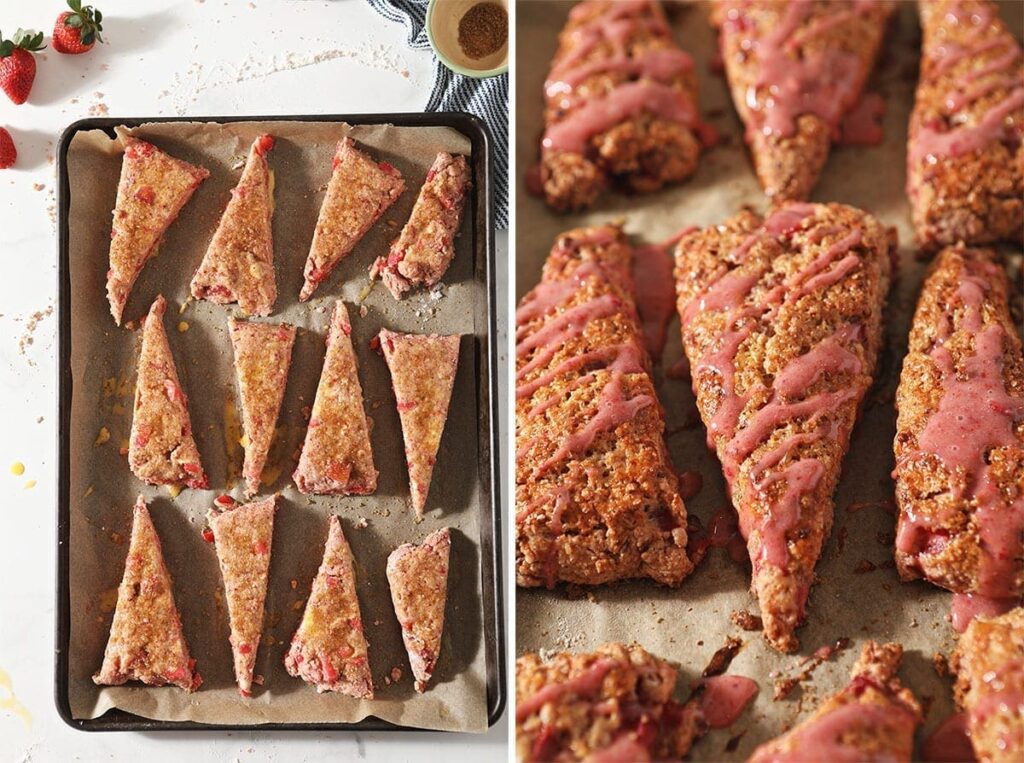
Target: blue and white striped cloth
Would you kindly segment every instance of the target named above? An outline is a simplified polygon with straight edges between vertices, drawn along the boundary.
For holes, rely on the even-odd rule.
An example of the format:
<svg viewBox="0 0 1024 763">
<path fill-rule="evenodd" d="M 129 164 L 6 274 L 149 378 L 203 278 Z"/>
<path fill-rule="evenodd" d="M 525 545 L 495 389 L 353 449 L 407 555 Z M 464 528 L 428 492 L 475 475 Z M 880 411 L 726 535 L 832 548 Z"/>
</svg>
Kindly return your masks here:
<svg viewBox="0 0 1024 763">
<path fill-rule="evenodd" d="M 496 228 L 508 229 L 508 135 L 509 127 L 508 104 L 508 74 L 484 79 L 475 79 L 456 74 L 435 58 L 435 69 L 433 89 L 425 106 L 424 111 L 462 111 L 472 113 L 485 121 L 493 139 L 493 165 L 494 209 Z M 391 21 L 404 24 L 408 31 L 408 44 L 415 49 L 431 49 L 424 26 L 428 0 L 366 0 L 372 8 Z"/>
</svg>

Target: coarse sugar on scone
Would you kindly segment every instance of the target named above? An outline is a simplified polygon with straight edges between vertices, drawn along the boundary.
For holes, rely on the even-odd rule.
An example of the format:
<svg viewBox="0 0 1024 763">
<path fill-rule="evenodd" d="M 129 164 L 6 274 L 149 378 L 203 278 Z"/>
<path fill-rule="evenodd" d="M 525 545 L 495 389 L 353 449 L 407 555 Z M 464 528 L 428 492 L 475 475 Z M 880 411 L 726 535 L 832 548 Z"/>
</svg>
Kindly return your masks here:
<svg viewBox="0 0 1024 763">
<path fill-rule="evenodd" d="M 681 181 L 696 171 L 705 126 L 700 122 L 697 103 L 697 81 L 692 58 L 675 44 L 660 2 L 612 2 L 608 0 L 588 0 L 572 7 L 545 83 L 545 130 L 541 145 L 540 179 L 545 202 L 556 211 L 578 210 L 591 205 L 609 184 L 634 192 L 652 192 L 669 183 Z"/>
<path fill-rule="evenodd" d="M 683 345 L 690 367 L 697 405 L 708 432 L 708 443 L 719 457 L 753 565 L 752 588 L 760 602 L 765 638 L 777 649 L 789 652 L 798 646 L 794 630 L 801 623 L 816 564 L 833 522 L 833 494 L 861 403 L 872 382 L 882 338 L 882 312 L 890 281 L 896 234 L 867 213 L 845 205 L 789 203 L 764 218 L 746 210 L 721 224 L 682 237 L 676 251 L 676 281 Z"/>
<path fill-rule="evenodd" d="M 1024 350 L 1008 306 L 1010 281 L 994 251 L 957 246 L 943 249 L 929 270 L 917 305 L 896 398 L 898 415 L 894 447 L 896 459 L 896 497 L 899 511 L 894 555 L 902 579 L 923 578 L 957 593 L 1003 598 L 1024 596 Z"/>
<path fill-rule="evenodd" d="M 377 162 L 356 147 L 355 141 L 347 137 L 338 142 L 332 165 L 332 172 L 320 211 L 304 270 L 304 283 L 299 297 L 300 301 L 308 300 L 319 285 L 326 279 L 341 260 L 348 256 L 363 237 L 406 188 L 401 172 L 387 162 Z"/>
<path fill-rule="evenodd" d="M 421 286 L 431 286 L 438 283 L 448 269 L 455 254 L 455 238 L 459 232 L 466 195 L 470 184 L 470 169 L 465 156 L 441 152 L 436 157 L 427 175 L 408 220 L 387 254 L 378 258 L 370 268 L 370 278 L 381 278 L 385 285 L 396 299 L 400 299 L 410 289 Z"/>
<path fill-rule="evenodd" d="M 1001 19 L 997 3 L 980 0 L 936 0 L 917 4 L 923 35 L 920 74 L 910 121 L 907 154 L 907 187 L 918 244 L 929 252 L 959 242 L 976 245 L 1005 241 L 1024 243 L 1024 146 L 1021 139 L 1024 128 L 1024 63 L 1020 44 Z"/>
<path fill-rule="evenodd" d="M 746 136 L 756 173 L 766 194 L 774 201 L 801 200 L 808 198 L 823 169 L 833 143 L 839 139 L 841 119 L 857 103 L 878 56 L 895 3 L 834 0 L 827 2 L 789 2 L 785 0 L 731 0 L 714 4 L 712 19 L 720 31 L 720 49 L 734 105 L 746 127 Z"/>
<path fill-rule="evenodd" d="M 166 302 L 162 295 L 158 295 L 147 316 L 142 330 L 143 338 L 138 364 L 132 423 L 128 448 L 128 461 L 132 473 L 142 481 L 155 485 L 184 484 L 193 489 L 205 489 L 208 483 L 193 436 L 186 395 L 181 385 L 163 324 Z"/>
<path fill-rule="evenodd" d="M 198 187 L 209 175 L 209 171 L 168 155 L 150 143 L 124 134 L 121 138 L 124 151 L 113 216 L 106 287 L 111 313 L 117 325 L 121 325 L 124 308 L 133 286 L 146 262 L 154 255 L 163 236 Z"/>
<path fill-rule="evenodd" d="M 433 674 L 440 655 L 447 597 L 451 540 L 449 527 L 430 534 L 420 545 L 404 544 L 392 551 L 387 560 L 386 573 L 396 617 L 401 625 L 403 642 L 407 651 L 415 681 L 415 691 L 423 693 Z"/>
<path fill-rule="evenodd" d="M 630 268 L 634 250 L 619 226 L 607 225 L 571 231 L 559 237 L 545 263 L 541 282 L 522 299 L 516 315 L 516 572 L 519 586 L 551 586 L 560 581 L 595 585 L 625 578 L 647 577 L 676 586 L 693 570 L 687 554 L 687 515 L 663 438 L 664 419 L 649 372 L 649 362 L 635 309 Z"/>
</svg>

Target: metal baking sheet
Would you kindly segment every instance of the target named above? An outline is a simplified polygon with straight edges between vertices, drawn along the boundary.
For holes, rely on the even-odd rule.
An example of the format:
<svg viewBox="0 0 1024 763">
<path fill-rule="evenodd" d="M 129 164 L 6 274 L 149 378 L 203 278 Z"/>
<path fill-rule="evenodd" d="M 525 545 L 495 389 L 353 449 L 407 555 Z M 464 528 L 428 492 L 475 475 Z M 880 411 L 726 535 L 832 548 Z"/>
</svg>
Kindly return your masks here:
<svg viewBox="0 0 1024 763">
<path fill-rule="evenodd" d="M 72 727 L 84 730 L 260 729 L 391 730 L 452 727 L 442 701 L 435 700 L 438 723 L 403 722 L 401 706 L 416 702 L 393 615 L 384 610 L 383 570 L 388 550 L 404 542 L 417 541 L 437 526 L 467 527 L 453 539 L 453 569 L 444 636 L 452 677 L 482 685 L 488 726 L 502 715 L 505 699 L 498 457 L 494 250 L 491 213 L 490 138 L 480 120 L 465 113 L 254 117 L 126 118 L 86 119 L 69 126 L 58 148 L 59 251 L 59 460 L 55 694 L 59 714 Z M 296 136 L 317 134 L 328 165 L 334 139 L 344 132 L 385 143 L 368 147 L 404 169 L 407 192 L 304 309 L 296 306 L 297 288 L 320 197 L 308 187 L 300 203 L 282 195 L 298 191 L 277 186 L 278 211 L 306 215 L 307 241 L 282 240 L 275 215 L 275 250 L 279 293 L 272 321 L 284 320 L 301 326 L 279 427 L 313 398 L 322 350 L 322 336 L 334 299 L 345 298 L 356 331 L 354 337 L 368 412 L 377 424 L 372 443 L 382 483 L 377 495 L 361 499 L 318 496 L 308 500 L 291 487 L 289 455 L 273 487 L 282 493 L 276 525 L 266 629 L 276 634 L 272 645 L 262 645 L 258 671 L 267 675 L 263 701 L 272 700 L 275 685 L 285 696 L 314 690 L 284 673 L 279 660 L 302 611 L 287 593 L 290 579 L 298 579 L 300 595 L 319 563 L 329 513 L 339 514 L 354 553 L 377 696 L 391 706 L 390 721 L 373 715 L 343 723 L 321 711 L 314 716 L 271 717 L 258 705 L 215 713 L 217 720 L 169 719 L 148 711 L 133 714 L 114 706 L 94 718 L 73 711 L 72 691 L 96 671 L 109 625 L 112 589 L 92 590 L 87 568 L 103 555 L 102 578 L 116 588 L 127 546 L 109 543 L 113 532 L 125 538 L 130 527 L 130 501 L 122 507 L 126 494 L 140 492 L 151 498 L 190 645 L 208 684 L 188 698 L 191 704 L 233 692 L 224 606 L 215 602 L 222 585 L 212 550 L 196 545 L 203 522 L 196 496 L 185 506 L 164 491 L 145 486 L 113 459 L 117 498 L 104 496 L 110 506 L 89 509 L 81 485 L 104 480 L 80 472 L 94 458 L 91 434 L 73 428 L 73 406 L 102 399 L 97 380 L 111 376 L 133 378 L 137 338 L 129 331 L 115 331 L 112 322 L 82 328 L 82 290 L 101 284 L 105 263 L 94 280 L 72 257 L 98 256 L 97 230 L 108 230 L 109 222 L 74 226 L 68 149 L 79 134 L 123 127 L 154 139 L 179 156 L 203 163 L 172 137 L 176 126 L 185 125 L 196 136 L 218 129 L 244 136 L 256 123 Z M 453 287 L 440 300 L 423 294 L 395 303 L 379 284 L 369 296 L 367 317 L 360 317 L 357 304 L 369 262 L 396 235 L 418 191 L 424 167 L 387 152 L 437 128 L 447 128 L 469 147 L 473 177 L 455 262 L 446 279 Z M 457 331 L 464 334 L 456 392 L 425 521 L 419 525 L 402 502 L 408 491 L 388 374 L 366 343 L 381 325 L 408 331 Z M 237 311 L 203 303 L 189 303 L 180 318 L 175 308 L 186 301 L 187 276 L 198 261 L 176 266 L 173 285 L 160 280 L 161 259 L 182 255 L 168 251 L 148 265 L 130 300 L 125 319 L 141 317 L 158 289 L 171 301 L 165 323 L 186 390 L 203 460 L 212 481 L 208 499 L 225 490 L 228 465 L 223 409 L 234 393 L 226 337 L 207 327 Z M 177 235 L 188 236 L 219 216 L 219 208 L 190 211 L 186 205 Z M 277 548 L 288 540 L 306 550 L 298 569 L 283 569 Z M 187 348 L 174 326 L 181 318 L 199 326 L 201 349 Z M 224 192 L 234 184 L 238 168 L 221 161 L 210 180 Z M 208 379 L 201 353 L 217 353 L 222 378 Z M 276 161 L 304 160 L 293 141 L 284 141 Z M 301 441 L 301 421 L 291 420 L 284 436 L 287 449 Z M 77 611 L 85 606 L 96 623 L 76 635 Z M 195 633 L 207 619 L 219 621 L 213 630 L 224 639 L 198 638 Z M 380 681 L 393 665 L 403 668 L 405 686 Z M 207 575 L 201 591 L 182 584 L 193 576 L 193 563 Z M 84 370 L 75 337 L 88 337 L 88 371 Z M 117 172 L 112 169 L 107 192 L 111 209 Z M 296 378 L 305 351 L 311 370 Z M 463 475 L 445 490 L 445 472 Z M 122 690 L 141 693 L 176 691 L 139 687 Z M 482 658 L 479 676 L 464 660 Z M 215 401 L 197 412 L 197 401 L 211 395 Z M 477 657 L 459 656 L 461 647 L 469 647 Z M 115 425 L 126 432 L 130 414 Z M 195 243 L 181 247 L 193 257 Z M 239 140 L 240 158 L 249 147 Z M 450 469 L 440 470 L 447 453 Z"/>
</svg>

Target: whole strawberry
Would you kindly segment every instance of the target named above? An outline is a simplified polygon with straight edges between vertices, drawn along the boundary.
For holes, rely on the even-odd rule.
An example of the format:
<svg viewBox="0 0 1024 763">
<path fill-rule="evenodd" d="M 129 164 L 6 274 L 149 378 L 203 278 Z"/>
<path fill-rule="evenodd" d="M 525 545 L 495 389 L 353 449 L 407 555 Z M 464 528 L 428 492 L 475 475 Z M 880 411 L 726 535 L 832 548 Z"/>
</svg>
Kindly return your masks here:
<svg viewBox="0 0 1024 763">
<path fill-rule="evenodd" d="M 17 153 L 13 140 L 9 132 L 4 128 L 0 127 L 0 169 L 5 169 L 13 165 L 16 161 Z"/>
<path fill-rule="evenodd" d="M 103 42 L 101 35 L 103 15 L 100 11 L 90 6 L 82 6 L 82 0 L 68 0 L 69 11 L 64 12 L 57 18 L 52 35 L 52 44 L 55 51 L 66 54 L 81 54 L 91 49 L 96 41 Z"/>
<path fill-rule="evenodd" d="M 36 75 L 36 63 L 32 52 L 42 50 L 43 33 L 19 29 L 11 40 L 5 40 L 0 32 L 0 86 L 15 104 L 23 104 L 27 99 Z"/>
</svg>

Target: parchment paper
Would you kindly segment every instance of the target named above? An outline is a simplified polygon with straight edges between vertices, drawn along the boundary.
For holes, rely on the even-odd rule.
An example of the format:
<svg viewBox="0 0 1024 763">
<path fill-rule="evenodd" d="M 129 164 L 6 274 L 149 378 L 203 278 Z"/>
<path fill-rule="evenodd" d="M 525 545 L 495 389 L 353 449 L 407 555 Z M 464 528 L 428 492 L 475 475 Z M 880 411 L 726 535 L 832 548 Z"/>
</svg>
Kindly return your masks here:
<svg viewBox="0 0 1024 763">
<path fill-rule="evenodd" d="M 850 505 L 891 500 L 895 414 L 893 402 L 911 317 L 925 266 L 916 260 L 908 207 L 904 194 L 906 125 L 913 100 L 920 36 L 914 3 L 902 3 L 871 87 L 882 93 L 887 103 L 884 146 L 834 148 L 811 200 L 841 202 L 867 209 L 898 230 L 900 242 L 899 276 L 890 294 L 887 312 L 887 343 L 876 382 L 854 433 L 836 498 L 835 524 L 817 568 L 820 580 L 810 591 L 808 624 L 797 632 L 802 644 L 800 655 L 782 656 L 766 646 L 759 633 L 741 631 L 728 617 L 735 610 L 759 611 L 749 590 L 749 566 L 732 562 L 723 550 L 715 550 L 677 591 L 640 581 L 588 589 L 587 598 L 565 592 L 517 589 L 517 654 L 540 649 L 588 650 L 608 640 L 637 641 L 652 652 L 681 665 L 680 684 L 688 685 L 728 635 L 739 635 L 746 643 L 729 670 L 758 680 L 761 694 L 733 728 L 712 732 L 691 751 L 691 760 L 745 760 L 757 745 L 775 736 L 817 707 L 818 701 L 843 685 L 865 639 L 898 640 L 906 650 L 901 676 L 928 708 L 926 730 L 953 709 L 948 682 L 937 676 L 930 659 L 935 651 L 950 653 L 955 635 L 946 621 L 951 595 L 924 582 L 901 584 L 891 562 L 894 515 L 874 505 L 850 512 Z M 623 218 L 636 241 L 660 242 L 687 225 L 705 226 L 722 221 L 747 204 L 763 213 L 767 206 L 752 169 L 723 76 L 709 71 L 718 38 L 708 24 L 709 4 L 668 5 L 674 38 L 696 58 L 702 113 L 722 131 L 723 143 L 702 156 L 699 171 L 686 183 L 648 196 L 607 195 L 587 214 L 555 215 L 525 189 L 525 171 L 537 158 L 537 142 L 542 129 L 542 84 L 570 3 L 522 2 L 518 4 L 517 164 L 517 298 L 534 285 L 556 234 L 576 226 Z M 700 472 L 703 489 L 685 504 L 706 524 L 715 509 L 728 504 L 719 462 L 706 448 L 703 425 L 672 434 L 668 441 L 676 469 Z M 677 317 L 670 327 L 665 359 L 655 372 L 669 432 L 696 414 L 689 381 L 667 379 L 663 373 L 681 354 Z M 773 670 L 790 676 L 807 656 L 844 636 L 853 640 L 850 648 L 824 665 L 785 701 L 772 701 Z M 1021 4 L 1001 4 L 1011 29 L 1021 30 Z M 879 568 L 857 575 L 853 569 L 865 559 Z M 728 739 L 745 731 L 734 751 L 725 750 Z"/>
<path fill-rule="evenodd" d="M 469 206 L 442 298 L 420 291 L 399 304 L 378 284 L 365 300 L 367 315 L 361 318 L 356 301 L 368 282 L 367 268 L 389 245 L 405 222 L 431 162 L 439 150 L 470 154 L 470 140 L 452 129 L 289 122 L 217 124 L 180 122 L 146 125 L 133 132 L 174 155 L 212 170 L 167 234 L 158 255 L 146 265 L 128 300 L 124 318 L 138 323 L 161 291 L 170 302 L 164 323 L 189 404 L 196 439 L 212 488 L 207 491 L 186 490 L 173 500 L 166 489 L 145 486 L 131 474 L 119 448 L 129 435 L 139 333 L 113 326 L 104 291 L 110 224 L 121 160 L 120 146 L 100 131 L 78 133 L 69 149 L 73 401 L 71 419 L 71 578 L 70 701 L 75 718 L 93 718 L 114 706 L 152 719 L 242 724 L 273 722 L 354 722 L 371 714 L 399 725 L 478 732 L 486 728 L 486 683 L 479 538 L 487 506 L 478 478 L 475 352 L 487 325 L 476 325 L 473 306 L 486 297 L 484 286 L 474 280 Z M 187 300 L 189 282 L 203 255 L 254 137 L 264 131 L 278 138 L 268 161 L 276 174 L 274 232 L 278 295 L 271 321 L 299 325 L 287 389 L 267 470 L 277 477 L 265 491 L 279 491 L 264 631 L 255 672 L 266 677 L 250 701 L 239 697 L 233 677 L 226 606 L 214 547 L 200 537 L 214 497 L 228 490 L 228 471 L 240 471 L 234 368 L 226 319 L 238 309 Z M 126 554 L 134 496 L 146 495 L 171 573 L 186 635 L 205 684 L 190 696 L 175 688 L 96 687 L 90 678 L 100 665 Z M 373 422 L 372 445 L 380 484 L 369 497 L 303 497 L 289 479 L 304 435 L 303 408 L 312 404 L 324 356 L 324 337 L 335 298 L 342 297 L 349 308 L 365 401 Z M 338 513 L 356 560 L 358 589 L 377 698 L 371 702 L 323 693 L 286 674 L 281 660 L 299 620 L 322 554 L 330 513 Z M 385 362 L 367 344 L 383 325 L 399 331 L 463 334 L 459 368 L 424 522 L 416 523 L 410 505 L 400 426 Z M 403 172 L 408 189 L 307 304 L 297 303 L 303 268 L 337 141 L 346 134 Z M 416 695 L 384 572 L 389 551 L 447 525 L 454 530 L 442 655 L 426 695 Z M 95 446 L 101 427 L 108 428 L 110 440 Z M 394 667 L 401 668 L 401 679 L 388 685 Z"/>
</svg>

